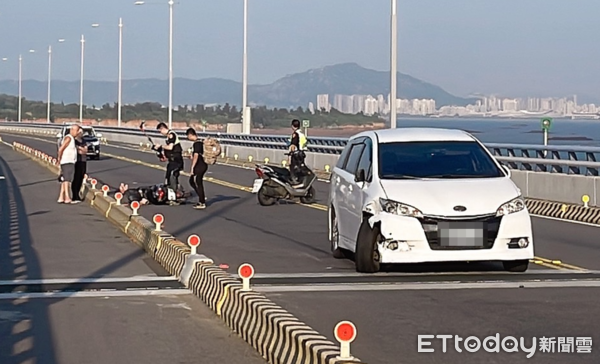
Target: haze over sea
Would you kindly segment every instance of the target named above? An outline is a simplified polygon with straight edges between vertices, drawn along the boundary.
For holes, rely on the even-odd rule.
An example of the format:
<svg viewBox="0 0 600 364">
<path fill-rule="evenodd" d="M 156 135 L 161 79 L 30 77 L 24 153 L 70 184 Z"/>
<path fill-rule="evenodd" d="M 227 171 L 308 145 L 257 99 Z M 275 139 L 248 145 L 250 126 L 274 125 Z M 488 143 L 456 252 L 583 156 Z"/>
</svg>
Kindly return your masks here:
<svg viewBox="0 0 600 364">
<path fill-rule="evenodd" d="M 532 144 L 543 144 L 543 138 L 540 119 L 503 119 L 483 118 L 479 119 L 443 118 L 398 118 L 397 127 L 428 127 L 461 129 L 470 132 L 481 141 L 485 143 Z M 600 120 L 588 120 L 554 119 L 549 135 L 549 145 L 579 145 L 600 147 Z"/>
</svg>

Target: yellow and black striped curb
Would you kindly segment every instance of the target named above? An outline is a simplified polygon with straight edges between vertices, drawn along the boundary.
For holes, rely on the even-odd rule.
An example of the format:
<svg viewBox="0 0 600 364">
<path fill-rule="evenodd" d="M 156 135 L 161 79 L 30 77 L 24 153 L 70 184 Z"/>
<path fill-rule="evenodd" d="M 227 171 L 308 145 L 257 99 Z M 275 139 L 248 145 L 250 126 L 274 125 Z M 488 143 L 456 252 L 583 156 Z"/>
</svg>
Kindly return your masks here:
<svg viewBox="0 0 600 364">
<path fill-rule="evenodd" d="M 526 199 L 527 209 L 531 214 L 561 219 L 588 223 L 593 224 L 600 224 L 600 208 L 596 207 L 587 207 L 580 205 L 566 204 L 558 202 L 534 199 Z"/>
<path fill-rule="evenodd" d="M 339 348 L 325 337 L 317 333 L 310 327 L 296 318 L 284 309 L 257 292 L 251 291 L 244 292 L 238 281 L 225 272 L 215 267 L 198 263 L 195 268 L 190 278 L 190 285 L 195 294 L 199 296 L 205 303 L 221 317 L 232 330 L 241 335 L 243 339 L 251 345 L 270 363 L 343 363 L 335 358 L 339 353 Z"/>
<path fill-rule="evenodd" d="M 194 263 L 186 286 L 223 320 L 232 330 L 238 334 L 266 360 L 272 364 L 300 363 L 305 364 L 363 364 L 357 357 L 350 361 L 337 359 L 340 347 L 261 294 L 255 291 L 243 291 L 241 282 L 215 265 L 199 261 Z M 171 274 L 183 281 L 182 274 L 191 254 L 189 247 L 168 233 L 155 231 L 155 225 L 141 216 L 132 216 L 132 210 L 117 203 L 115 199 L 93 188 L 86 180 L 81 190 L 85 201 L 123 231 L 132 241 L 143 249 Z M 14 148 L 53 172 L 58 174 L 58 167 L 22 149 Z"/>
</svg>

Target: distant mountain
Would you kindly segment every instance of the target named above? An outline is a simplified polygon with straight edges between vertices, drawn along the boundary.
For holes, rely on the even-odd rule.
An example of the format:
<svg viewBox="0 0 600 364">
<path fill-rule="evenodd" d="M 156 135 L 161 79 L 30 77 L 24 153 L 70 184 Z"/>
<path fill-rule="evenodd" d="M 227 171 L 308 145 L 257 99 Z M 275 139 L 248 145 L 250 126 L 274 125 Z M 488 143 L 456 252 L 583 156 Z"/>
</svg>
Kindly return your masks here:
<svg viewBox="0 0 600 364">
<path fill-rule="evenodd" d="M 249 103 L 274 107 L 304 107 L 310 102 L 316 103 L 316 95 L 321 94 L 346 94 L 369 94 L 375 96 L 382 94 L 387 97 L 390 89 L 389 72 L 366 69 L 355 63 L 346 63 L 311 70 L 286 76 L 268 85 L 249 85 Z M 230 80 L 215 78 L 197 80 L 174 78 L 174 105 L 217 104 L 228 104 L 240 106 L 241 102 L 241 83 Z M 418 98 L 435 99 L 437 107 L 448 105 L 458 105 L 462 106 L 475 101 L 454 96 L 435 85 L 424 82 L 408 75 L 398 73 L 398 98 Z M 129 104 L 145 102 L 159 102 L 164 105 L 168 104 L 168 81 L 156 79 L 123 80 L 123 103 Z M 84 104 L 98 107 L 106 103 L 114 103 L 117 99 L 117 82 L 84 81 Z M 52 102 L 79 103 L 79 81 L 70 82 L 57 80 L 52 83 Z M 24 80 L 22 85 L 24 97 L 31 100 L 47 100 L 47 85 L 45 81 Z M 18 82 L 0 80 L 0 93 L 18 95 Z"/>
</svg>

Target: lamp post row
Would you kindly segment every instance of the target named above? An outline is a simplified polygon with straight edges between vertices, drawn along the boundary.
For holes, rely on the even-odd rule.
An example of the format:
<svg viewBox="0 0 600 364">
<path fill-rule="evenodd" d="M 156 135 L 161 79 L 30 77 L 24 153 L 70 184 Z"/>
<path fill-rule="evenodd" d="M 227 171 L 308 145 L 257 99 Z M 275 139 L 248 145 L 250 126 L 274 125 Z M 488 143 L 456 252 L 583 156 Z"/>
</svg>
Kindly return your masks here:
<svg viewBox="0 0 600 364">
<path fill-rule="evenodd" d="M 397 0 L 391 0 L 390 75 L 390 122 L 391 128 L 396 128 L 397 114 Z M 248 104 L 248 61 L 247 57 L 248 13 L 248 0 L 243 0 L 244 9 L 243 14 L 243 58 L 242 103 L 242 133 L 251 134 L 251 110 Z M 174 0 L 168 0 L 169 10 L 169 89 L 168 126 L 172 129 L 173 103 L 173 14 Z M 122 117 L 122 61 L 123 27 L 122 17 L 119 21 L 119 48 L 118 93 L 118 126 L 121 127 Z M 83 34 L 81 38 L 80 93 L 80 100 L 79 121 L 83 122 L 83 98 L 84 76 L 85 42 L 85 38 Z M 50 123 L 51 103 L 51 87 L 52 47 L 49 45 L 48 81 L 47 122 Z M 19 102 L 18 121 L 21 122 L 22 110 L 22 57 L 20 54 L 19 59 Z M 136 1 L 133 5 L 145 5 L 146 1 Z M 94 23 L 94 27 L 99 26 Z"/>
</svg>

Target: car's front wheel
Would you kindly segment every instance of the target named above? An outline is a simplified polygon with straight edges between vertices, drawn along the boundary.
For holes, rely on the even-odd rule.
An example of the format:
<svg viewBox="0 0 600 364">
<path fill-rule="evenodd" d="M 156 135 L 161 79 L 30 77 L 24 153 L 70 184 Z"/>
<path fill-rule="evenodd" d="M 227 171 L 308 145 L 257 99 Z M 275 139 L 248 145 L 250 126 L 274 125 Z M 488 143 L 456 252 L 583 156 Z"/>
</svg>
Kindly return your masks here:
<svg viewBox="0 0 600 364">
<path fill-rule="evenodd" d="M 360 227 L 356 244 L 355 263 L 357 272 L 364 273 L 377 273 L 380 269 L 380 254 L 378 250 L 378 243 L 381 237 L 380 230 L 378 226 L 371 228 L 367 221 L 363 221 Z"/>
<path fill-rule="evenodd" d="M 523 272 L 527 271 L 529 263 L 529 260 L 516 260 L 514 261 L 503 261 L 503 266 L 506 271 L 513 272 Z"/>
</svg>

